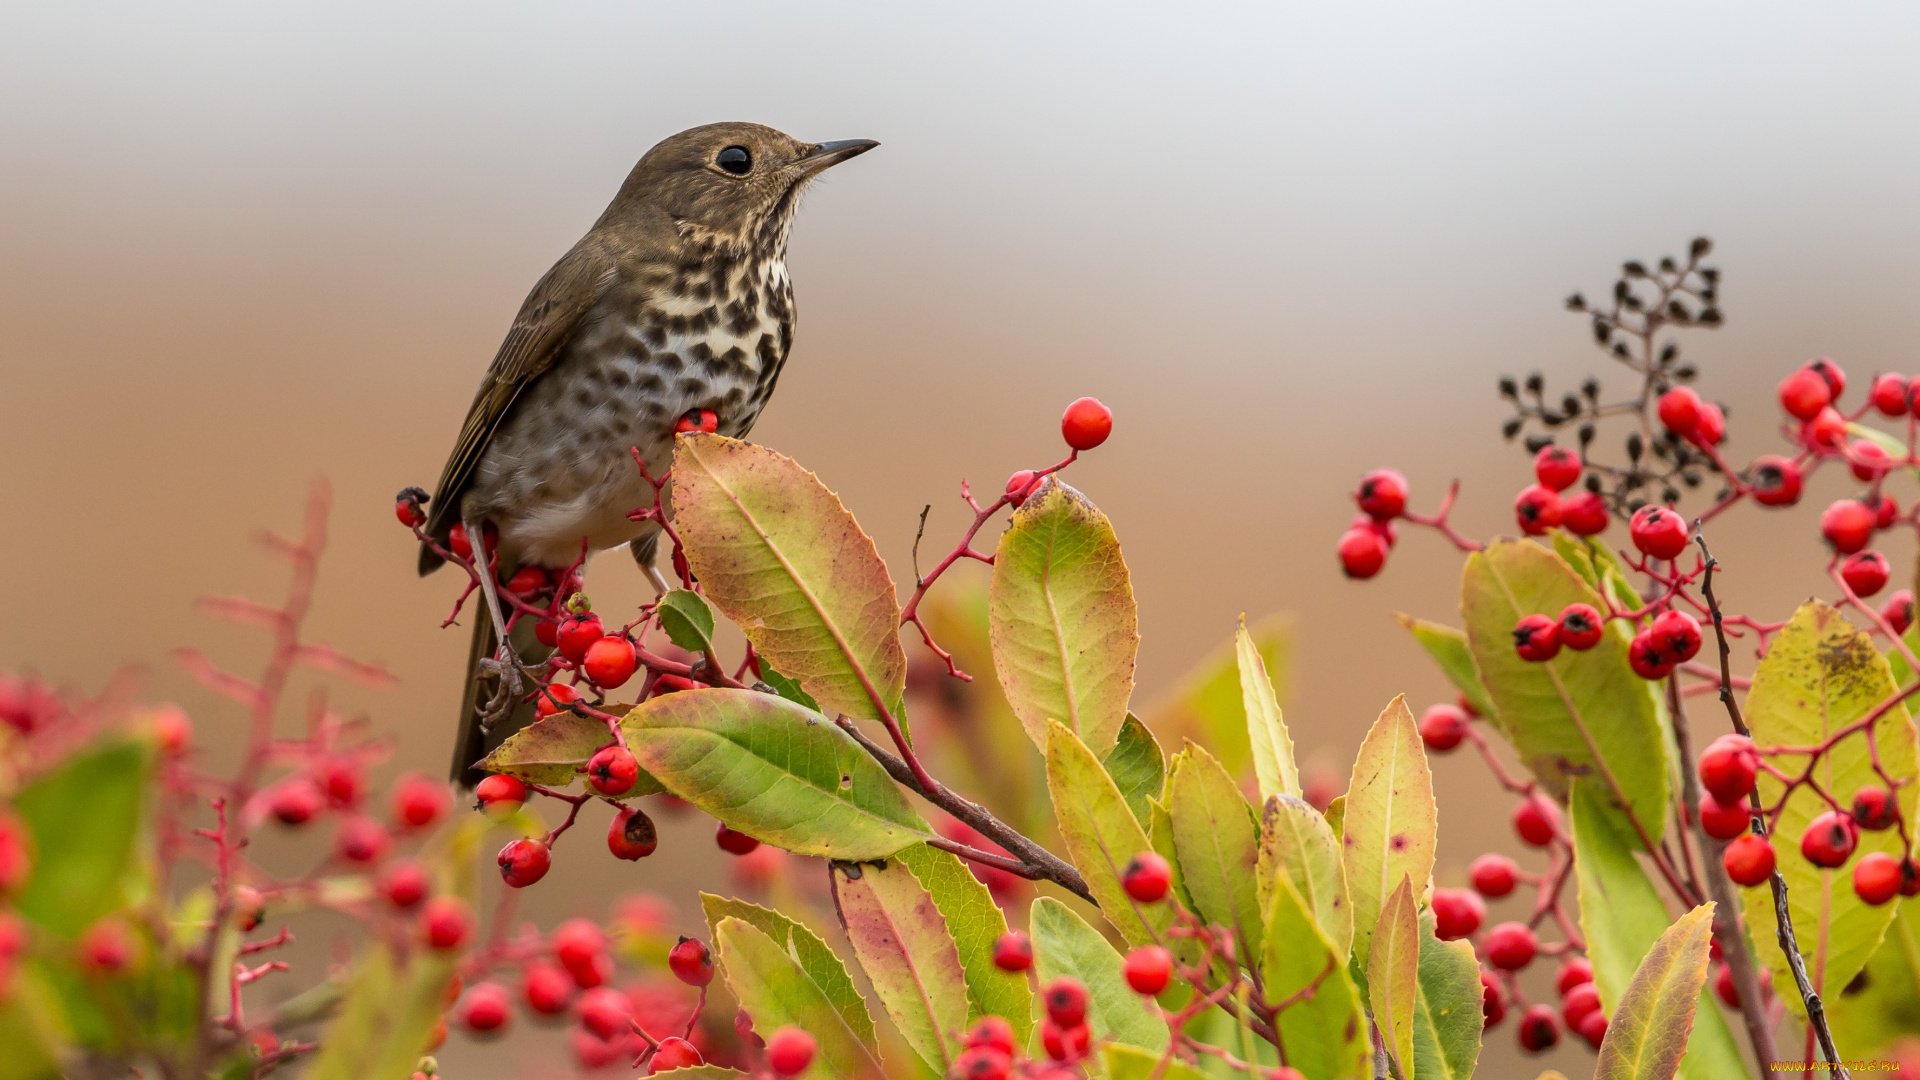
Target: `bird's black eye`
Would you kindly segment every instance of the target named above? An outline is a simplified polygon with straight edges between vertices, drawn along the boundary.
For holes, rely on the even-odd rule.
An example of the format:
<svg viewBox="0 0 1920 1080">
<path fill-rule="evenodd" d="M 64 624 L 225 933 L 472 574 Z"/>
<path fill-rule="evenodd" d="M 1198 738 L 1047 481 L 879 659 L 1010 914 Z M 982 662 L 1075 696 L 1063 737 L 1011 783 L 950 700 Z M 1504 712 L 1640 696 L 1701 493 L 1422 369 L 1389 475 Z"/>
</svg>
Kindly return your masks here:
<svg viewBox="0 0 1920 1080">
<path fill-rule="evenodd" d="M 720 151 L 716 159 L 716 164 L 725 171 L 733 175 L 740 176 L 747 174 L 751 170 L 752 160 L 749 152 L 744 146 L 728 146 Z"/>
</svg>

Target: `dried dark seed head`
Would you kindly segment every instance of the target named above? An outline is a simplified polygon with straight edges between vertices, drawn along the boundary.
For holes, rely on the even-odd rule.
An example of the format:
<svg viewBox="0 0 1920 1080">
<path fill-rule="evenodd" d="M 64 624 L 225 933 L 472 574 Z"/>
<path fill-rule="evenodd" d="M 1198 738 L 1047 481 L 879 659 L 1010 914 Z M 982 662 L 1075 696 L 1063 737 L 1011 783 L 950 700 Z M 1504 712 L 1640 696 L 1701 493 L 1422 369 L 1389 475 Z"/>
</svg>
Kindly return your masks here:
<svg viewBox="0 0 1920 1080">
<path fill-rule="evenodd" d="M 1673 257 L 1662 257 L 1659 263 L 1659 268 L 1662 272 L 1671 273 L 1677 272 L 1677 266 Z"/>
<path fill-rule="evenodd" d="M 1630 293 L 1630 286 L 1624 279 L 1615 283 L 1613 294 L 1616 303 L 1624 302 Z"/>
<path fill-rule="evenodd" d="M 1561 401 L 1561 411 L 1571 417 L 1578 416 L 1582 410 L 1582 404 L 1580 398 L 1572 393 L 1568 393 Z"/>
<path fill-rule="evenodd" d="M 1627 278 L 1642 278 L 1647 276 L 1647 271 L 1643 264 L 1637 261 L 1629 261 L 1623 264 L 1622 270 Z"/>
<path fill-rule="evenodd" d="M 1593 329 L 1596 341 L 1604 346 L 1611 338 L 1611 328 L 1605 320 L 1596 316 L 1593 322 Z"/>
<path fill-rule="evenodd" d="M 1629 515 L 1636 512 L 1647 504 L 1647 500 L 1640 498 L 1634 498 L 1627 502 L 1625 509 Z"/>
<path fill-rule="evenodd" d="M 1638 462 L 1644 453 L 1644 445 L 1640 433 L 1630 433 L 1625 442 L 1626 453 L 1630 461 Z"/>
<path fill-rule="evenodd" d="M 1630 354 L 1627 345 L 1623 342 L 1616 342 L 1613 346 L 1612 351 L 1615 356 L 1626 357 Z"/>
<path fill-rule="evenodd" d="M 1589 376 L 1581 385 L 1581 391 L 1589 400 L 1597 400 L 1600 392 L 1600 385 L 1597 379 Z"/>
<path fill-rule="evenodd" d="M 1690 256 L 1696 260 L 1709 254 L 1712 248 L 1712 240 L 1704 236 L 1694 238 L 1690 246 Z"/>
<path fill-rule="evenodd" d="M 1721 274 L 1717 268 L 1701 268 L 1698 272 L 1700 276 L 1703 280 L 1711 285 L 1717 283 Z"/>
<path fill-rule="evenodd" d="M 1550 410 L 1543 410 L 1540 415 L 1542 422 L 1549 426 L 1557 426 L 1565 422 L 1566 418 L 1557 412 Z"/>
<path fill-rule="evenodd" d="M 1546 447 L 1554 444 L 1553 435 L 1535 434 L 1527 437 L 1524 444 L 1529 453 L 1537 454 Z"/>
<path fill-rule="evenodd" d="M 1511 376 L 1503 375 L 1499 381 L 1498 387 L 1500 396 L 1507 398 L 1518 398 L 1518 388 L 1515 379 Z"/>
<path fill-rule="evenodd" d="M 1679 345 L 1674 342 L 1668 342 L 1662 348 L 1658 356 L 1658 364 L 1663 367 L 1672 362 L 1679 355 Z"/>
<path fill-rule="evenodd" d="M 1721 313 L 1715 308 L 1706 308 L 1699 314 L 1698 321 L 1701 325 L 1712 327 L 1720 325 L 1722 321 Z"/>
<path fill-rule="evenodd" d="M 1678 300 L 1669 302 L 1667 312 L 1670 318 L 1677 322 L 1684 323 L 1689 322 L 1692 318 L 1691 312 Z"/>
<path fill-rule="evenodd" d="M 1586 477 L 1584 482 L 1587 490 L 1597 494 L 1601 492 L 1602 488 L 1602 483 L 1600 477 L 1596 474 L 1589 473 Z"/>
<path fill-rule="evenodd" d="M 1578 440 L 1582 447 L 1584 457 L 1584 448 L 1591 443 L 1596 433 L 1595 426 L 1591 423 L 1586 423 L 1581 425 L 1578 431 Z"/>
<path fill-rule="evenodd" d="M 1542 372 L 1535 371 L 1526 376 L 1525 387 L 1528 392 L 1537 396 L 1542 392 L 1544 385 L 1544 378 Z"/>
<path fill-rule="evenodd" d="M 1630 310 L 1639 311 L 1643 309 L 1644 303 L 1638 296 L 1628 293 L 1622 297 L 1621 302 L 1623 306 Z"/>
<path fill-rule="evenodd" d="M 1679 491 L 1669 485 L 1664 488 L 1662 494 L 1662 501 L 1667 504 L 1671 505 L 1678 502 L 1681 496 Z"/>
<path fill-rule="evenodd" d="M 1697 376 L 1697 369 L 1693 364 L 1687 363 L 1676 366 L 1671 373 L 1674 378 L 1683 382 L 1690 381 Z"/>
<path fill-rule="evenodd" d="M 1510 441 L 1519 433 L 1523 425 L 1523 420 L 1517 416 L 1503 422 L 1502 429 L 1502 437 Z"/>
<path fill-rule="evenodd" d="M 1568 310 L 1577 312 L 1586 310 L 1586 302 L 1582 294 L 1576 292 L 1565 299 L 1565 305 Z"/>
<path fill-rule="evenodd" d="M 1681 478 L 1684 484 L 1689 488 L 1698 488 L 1702 478 L 1699 472 L 1692 470 L 1688 470 L 1681 473 Z"/>
</svg>

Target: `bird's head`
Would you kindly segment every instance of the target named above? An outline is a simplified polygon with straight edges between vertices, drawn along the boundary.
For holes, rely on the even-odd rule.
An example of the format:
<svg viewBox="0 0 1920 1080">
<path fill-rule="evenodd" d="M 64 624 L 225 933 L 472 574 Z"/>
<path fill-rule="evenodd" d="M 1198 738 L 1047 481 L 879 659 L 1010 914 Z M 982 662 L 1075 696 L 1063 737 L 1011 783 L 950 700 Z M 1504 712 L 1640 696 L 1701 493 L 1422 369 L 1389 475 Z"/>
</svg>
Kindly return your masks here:
<svg viewBox="0 0 1920 1080">
<path fill-rule="evenodd" d="M 801 189 L 821 171 L 879 145 L 867 139 L 810 144 L 758 123 L 730 122 L 695 127 L 667 138 L 651 149 L 633 169 L 602 221 L 633 217 L 666 218 L 680 239 L 741 254 L 758 251 L 777 256 L 783 252 Z"/>
</svg>

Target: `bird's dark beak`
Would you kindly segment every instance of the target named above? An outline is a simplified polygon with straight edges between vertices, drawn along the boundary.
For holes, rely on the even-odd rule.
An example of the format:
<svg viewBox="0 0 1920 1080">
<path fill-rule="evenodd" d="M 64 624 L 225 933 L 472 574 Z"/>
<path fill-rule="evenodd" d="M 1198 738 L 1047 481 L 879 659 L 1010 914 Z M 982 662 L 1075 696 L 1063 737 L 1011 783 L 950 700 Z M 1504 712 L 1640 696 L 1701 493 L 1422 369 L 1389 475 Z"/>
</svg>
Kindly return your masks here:
<svg viewBox="0 0 1920 1080">
<path fill-rule="evenodd" d="M 796 167 L 803 176 L 811 176 L 844 161 L 857 156 L 879 145 L 878 141 L 866 139 L 854 139 L 827 142 L 820 144 L 810 153 L 796 162 Z"/>
</svg>

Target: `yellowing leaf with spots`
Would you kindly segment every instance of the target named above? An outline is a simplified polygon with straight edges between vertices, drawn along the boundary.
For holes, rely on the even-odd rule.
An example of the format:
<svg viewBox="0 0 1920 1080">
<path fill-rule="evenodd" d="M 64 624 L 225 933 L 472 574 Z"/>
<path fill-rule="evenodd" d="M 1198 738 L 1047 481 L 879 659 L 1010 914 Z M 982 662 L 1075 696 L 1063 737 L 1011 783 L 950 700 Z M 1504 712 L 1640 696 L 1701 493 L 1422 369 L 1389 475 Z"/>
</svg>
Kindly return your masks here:
<svg viewBox="0 0 1920 1080">
<path fill-rule="evenodd" d="M 1374 723 L 1359 750 L 1345 799 L 1342 842 L 1345 874 L 1353 921 L 1353 955 L 1366 957 L 1386 898 L 1402 877 L 1410 878 L 1417 893 L 1425 895 L 1434 862 L 1437 826 L 1437 811 L 1430 772 L 1416 722 L 1402 697 L 1396 697 Z"/>
</svg>

